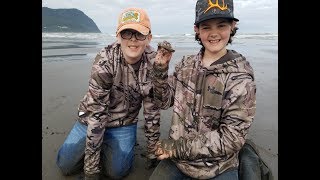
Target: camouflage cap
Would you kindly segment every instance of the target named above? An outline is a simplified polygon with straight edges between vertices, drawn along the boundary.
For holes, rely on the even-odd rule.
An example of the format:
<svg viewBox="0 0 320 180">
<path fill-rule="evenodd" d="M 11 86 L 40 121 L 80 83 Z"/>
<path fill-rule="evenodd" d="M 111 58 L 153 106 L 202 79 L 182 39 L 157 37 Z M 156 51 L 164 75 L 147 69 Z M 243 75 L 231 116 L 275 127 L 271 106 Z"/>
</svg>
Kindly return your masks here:
<svg viewBox="0 0 320 180">
<path fill-rule="evenodd" d="M 236 21 L 240 21 L 236 18 L 234 18 L 233 11 L 233 0 L 197 0 L 195 11 L 195 25 L 198 25 L 199 23 L 209 19 L 218 18 L 223 18 L 232 19 Z M 215 1 L 214 3 L 211 1 Z"/>
</svg>

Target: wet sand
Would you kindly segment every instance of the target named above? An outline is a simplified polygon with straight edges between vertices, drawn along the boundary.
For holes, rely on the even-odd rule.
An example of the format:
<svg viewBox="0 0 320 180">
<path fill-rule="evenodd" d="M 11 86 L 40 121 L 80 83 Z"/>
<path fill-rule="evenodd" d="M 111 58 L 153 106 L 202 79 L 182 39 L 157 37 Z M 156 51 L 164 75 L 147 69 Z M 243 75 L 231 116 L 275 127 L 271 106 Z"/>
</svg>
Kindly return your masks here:
<svg viewBox="0 0 320 180">
<path fill-rule="evenodd" d="M 80 179 L 82 174 L 66 177 L 61 174 L 55 163 L 56 154 L 58 149 L 68 134 L 76 119 L 77 108 L 79 101 L 87 90 L 91 64 L 91 60 L 80 60 L 78 61 L 61 61 L 46 63 L 42 62 L 42 179 L 49 180 L 63 180 Z M 267 59 L 261 59 L 261 56 L 257 57 L 250 57 L 249 55 L 248 59 L 259 59 L 259 61 L 252 63 L 255 73 L 257 85 L 257 110 L 256 117 L 250 130 L 248 138 L 255 142 L 263 159 L 271 169 L 274 175 L 276 180 L 278 179 L 278 98 L 278 63 Z M 137 142 L 135 154 L 135 158 L 132 171 L 125 179 L 128 180 L 134 179 L 145 180 L 151 175 L 153 169 L 147 170 L 144 168 L 146 160 L 142 155 L 145 151 L 146 141 L 143 130 L 143 119 L 140 112 L 138 127 Z M 161 112 L 161 139 L 168 137 L 168 130 L 171 122 L 172 108 Z M 188 50 L 179 50 L 173 58 L 180 57 Z M 90 52 L 95 53 L 96 49 Z"/>
</svg>

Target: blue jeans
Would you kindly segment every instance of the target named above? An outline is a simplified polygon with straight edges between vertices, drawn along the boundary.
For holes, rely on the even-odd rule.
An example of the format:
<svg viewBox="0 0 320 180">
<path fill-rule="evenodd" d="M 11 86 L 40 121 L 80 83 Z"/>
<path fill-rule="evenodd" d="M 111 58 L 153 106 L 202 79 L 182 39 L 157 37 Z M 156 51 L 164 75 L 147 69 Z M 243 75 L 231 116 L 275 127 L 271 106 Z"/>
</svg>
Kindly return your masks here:
<svg viewBox="0 0 320 180">
<path fill-rule="evenodd" d="M 134 148 L 136 141 L 137 124 L 132 125 L 114 128 L 106 128 L 103 141 L 101 152 L 102 171 L 105 175 L 113 178 L 118 179 L 128 174 L 133 162 L 134 156 Z M 72 175 L 80 172 L 83 170 L 84 162 L 84 156 L 87 130 L 87 126 L 82 124 L 77 121 L 74 125 L 70 132 L 65 141 L 59 149 L 56 162 L 58 167 L 59 167 L 64 175 Z"/>
<path fill-rule="evenodd" d="M 154 170 L 149 179 L 150 180 L 178 180 L 176 179 L 183 180 L 189 180 L 194 179 L 184 174 L 178 169 L 174 163 L 174 162 L 169 159 L 163 159 Z M 238 180 L 238 170 L 236 169 L 234 170 L 227 171 L 213 178 L 210 179 L 212 180 Z"/>
<path fill-rule="evenodd" d="M 240 151 L 239 156 L 239 176 L 241 180 L 262 180 L 260 179 L 268 180 L 272 180 L 273 178 L 272 172 L 269 168 L 261 158 L 257 150 L 256 146 L 251 140 L 247 140 L 243 147 Z"/>
</svg>

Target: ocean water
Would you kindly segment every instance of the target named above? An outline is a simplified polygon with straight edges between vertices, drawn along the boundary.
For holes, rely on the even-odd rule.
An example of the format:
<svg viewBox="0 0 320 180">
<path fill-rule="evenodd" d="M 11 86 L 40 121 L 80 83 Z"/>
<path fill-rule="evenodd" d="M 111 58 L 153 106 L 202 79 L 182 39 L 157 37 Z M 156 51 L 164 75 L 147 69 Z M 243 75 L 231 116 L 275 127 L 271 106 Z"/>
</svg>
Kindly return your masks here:
<svg viewBox="0 0 320 180">
<path fill-rule="evenodd" d="M 48 63 L 54 61 L 65 61 L 86 60 L 90 60 L 94 57 L 96 53 L 106 45 L 115 41 L 115 34 L 93 33 L 42 33 L 42 63 Z M 269 59 L 269 61 L 277 62 L 278 46 L 278 35 L 266 33 L 264 34 L 236 34 L 233 41 L 232 45 L 228 45 L 228 49 L 233 49 L 241 53 L 249 59 L 252 59 L 252 64 L 256 61 L 261 61 L 264 59 Z M 183 55 L 193 54 L 199 52 L 200 46 L 194 39 L 194 34 L 168 34 L 166 35 L 154 35 L 151 44 L 152 47 L 156 47 L 157 43 L 166 40 L 170 42 L 176 51 L 173 56 L 171 64 L 174 64 L 181 59 Z"/>
<path fill-rule="evenodd" d="M 255 78 L 257 85 L 257 105 L 256 116 L 249 133 L 248 138 L 253 140 L 257 145 L 264 161 L 268 164 L 274 175 L 274 179 L 278 180 L 278 34 L 273 34 L 266 33 L 262 34 L 236 34 L 232 44 L 228 45 L 228 49 L 233 49 L 245 56 L 252 66 L 254 70 Z M 106 45 L 115 41 L 115 35 L 111 34 L 97 33 L 42 33 L 42 54 L 43 76 L 51 75 L 59 72 L 48 71 L 50 66 L 55 66 L 59 64 L 68 64 L 72 65 L 73 62 L 88 62 L 92 62 L 97 52 Z M 162 35 L 153 35 L 151 46 L 156 47 L 157 43 L 166 40 L 170 42 L 176 51 L 173 55 L 170 65 L 169 73 L 171 73 L 175 64 L 185 55 L 196 54 L 200 49 L 200 45 L 194 39 L 194 34 L 164 34 Z M 44 95 L 49 94 L 44 91 Z M 89 72 L 82 72 L 85 73 L 89 75 Z"/>
<path fill-rule="evenodd" d="M 92 61 L 98 51 L 108 44 L 114 42 L 116 38 L 114 34 L 94 33 L 42 33 L 42 63 L 47 63 L 61 61 Z M 278 34 L 263 33 L 265 34 L 236 34 L 232 43 L 228 45 L 228 49 L 234 49 L 243 55 L 251 62 L 252 66 L 260 65 L 267 65 L 271 63 L 274 68 L 274 73 L 277 74 L 278 54 Z M 170 65 L 169 73 L 172 73 L 173 67 L 183 56 L 197 53 L 200 49 L 200 45 L 194 40 L 194 34 L 166 34 L 162 35 L 154 35 L 150 45 L 155 48 L 157 47 L 157 43 L 166 40 L 170 42 L 176 51 L 173 55 Z M 260 70 L 260 67 L 256 68 Z"/>
</svg>

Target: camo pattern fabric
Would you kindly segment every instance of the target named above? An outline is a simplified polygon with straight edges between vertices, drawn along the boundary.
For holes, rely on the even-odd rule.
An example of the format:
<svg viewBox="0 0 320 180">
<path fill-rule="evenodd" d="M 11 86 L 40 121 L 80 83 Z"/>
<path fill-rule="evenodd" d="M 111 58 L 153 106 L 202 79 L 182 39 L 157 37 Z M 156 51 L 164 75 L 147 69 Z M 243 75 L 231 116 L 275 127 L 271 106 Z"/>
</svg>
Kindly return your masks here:
<svg viewBox="0 0 320 180">
<path fill-rule="evenodd" d="M 133 67 L 125 61 L 119 44 L 115 42 L 100 51 L 95 58 L 92 68 L 89 83 L 89 89 L 78 107 L 79 115 L 79 121 L 84 124 L 88 125 L 85 153 L 84 166 L 84 170 L 86 174 L 93 174 L 101 172 L 99 167 L 101 146 L 103 141 L 103 137 L 106 127 L 118 127 L 137 123 L 138 119 L 138 115 L 143 103 L 143 112 L 145 120 L 145 134 L 147 138 L 147 158 L 156 158 L 154 154 L 154 147 L 160 136 L 160 113 L 159 109 L 153 102 L 152 84 L 149 72 L 153 66 L 153 59 L 156 54 L 152 47 L 148 46 L 142 56 L 142 60 L 137 75 L 134 71 Z"/>
<path fill-rule="evenodd" d="M 161 142 L 168 150 L 170 145 L 173 152 L 172 159 L 183 173 L 193 178 L 202 179 L 212 178 L 230 169 L 238 168 L 239 163 L 238 154 L 244 144 L 247 134 L 255 115 L 256 105 L 256 85 L 254 81 L 253 69 L 245 57 L 233 50 L 228 50 L 226 54 L 209 67 L 203 68 L 201 61 L 203 54 L 202 48 L 197 55 L 185 56 L 176 66 L 173 75 L 168 77 L 168 69 L 158 69 L 154 63 L 154 79 L 156 103 L 162 108 L 166 109 L 173 105 L 173 114 L 171 127 L 169 133 L 169 141 Z"/>
</svg>

